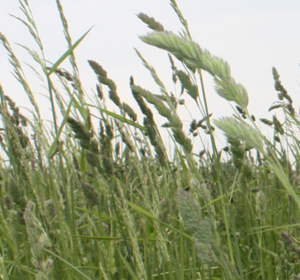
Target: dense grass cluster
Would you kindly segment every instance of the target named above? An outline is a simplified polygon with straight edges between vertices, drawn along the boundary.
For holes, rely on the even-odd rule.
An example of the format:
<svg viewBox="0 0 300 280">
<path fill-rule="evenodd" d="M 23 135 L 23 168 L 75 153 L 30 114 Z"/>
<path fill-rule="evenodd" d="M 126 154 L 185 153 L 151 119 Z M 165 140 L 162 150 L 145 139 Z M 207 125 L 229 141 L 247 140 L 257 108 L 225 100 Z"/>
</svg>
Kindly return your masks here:
<svg viewBox="0 0 300 280">
<path fill-rule="evenodd" d="M 137 54 L 158 86 L 159 94 L 155 94 L 138 85 L 131 76 L 129 86 L 140 111 L 136 112 L 118 96 L 117 86 L 100 64 L 92 60 L 88 62 L 98 79 L 94 94 L 94 104 L 89 104 L 84 98 L 92 93 L 84 93 L 73 51 L 89 32 L 73 43 L 60 1 L 56 1 L 69 49 L 52 65 L 48 65 L 35 21 L 27 0 L 18 0 L 24 16 L 20 21 L 27 26 L 36 43 L 35 51 L 24 46 L 37 65 L 36 72 L 44 78 L 54 123 L 51 128 L 45 128 L 35 97 L 18 60 L 5 36 L 0 32 L 0 41 L 7 52 L 17 80 L 22 86 L 32 105 L 32 118 L 25 117 L 17 105 L 0 85 L 0 111 L 2 124 L 0 141 L 3 158 L 0 165 L 0 279 L 105 279 L 149 279 L 192 280 L 209 279 L 259 280 L 280 279 L 300 279 L 300 239 L 299 144 L 295 131 L 299 126 L 299 116 L 295 113 L 292 100 L 283 86 L 275 67 L 273 74 L 279 101 L 269 110 L 283 110 L 284 122 L 275 117 L 258 120 L 248 111 L 248 94 L 245 88 L 233 79 L 227 61 L 213 55 L 193 41 L 187 23 L 174 0 L 169 1 L 184 28 L 179 35 L 166 30 L 161 23 L 143 13 L 137 15 L 152 31 L 140 39 L 147 43 L 168 52 L 174 85 L 180 88 L 180 97 L 170 93 L 156 72 L 136 49 Z M 216 92 L 234 105 L 232 116 L 213 121 L 206 97 L 202 71 L 209 73 L 214 79 Z M 193 100 L 199 110 L 199 119 L 192 120 L 188 129 L 184 126 L 176 109 L 184 104 L 186 99 Z M 192 138 L 202 139 L 204 134 L 210 136 L 210 144 L 199 151 L 194 148 Z M 267 139 L 257 127 L 259 121 L 271 127 L 275 133 L 273 139 Z M 165 147 L 160 134 L 163 129 L 168 130 L 175 151 L 170 151 Z M 217 127 L 224 132 L 229 145 L 219 148 L 215 140 L 215 134 L 220 132 Z M 162 128 L 158 127 L 153 109 L 166 120 Z M 70 61 L 70 72 L 58 67 L 66 59 Z M 105 108 L 108 98 L 113 102 L 115 108 Z"/>
</svg>

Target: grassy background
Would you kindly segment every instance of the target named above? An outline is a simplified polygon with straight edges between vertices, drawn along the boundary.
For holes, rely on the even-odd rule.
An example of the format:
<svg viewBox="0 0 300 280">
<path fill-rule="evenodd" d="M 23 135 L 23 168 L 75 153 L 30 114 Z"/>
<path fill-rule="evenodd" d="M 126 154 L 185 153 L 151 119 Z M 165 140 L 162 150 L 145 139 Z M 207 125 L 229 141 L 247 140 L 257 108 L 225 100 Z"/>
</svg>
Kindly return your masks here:
<svg viewBox="0 0 300 280">
<path fill-rule="evenodd" d="M 168 91 L 151 66 L 137 50 L 138 55 L 156 83 L 161 94 L 154 94 L 136 84 L 133 77 L 129 80 L 132 94 L 140 109 L 137 113 L 118 96 L 116 84 L 101 65 L 91 59 L 89 63 L 98 80 L 94 93 L 87 93 L 83 91 L 73 50 L 83 41 L 89 30 L 74 43 L 69 34 L 67 22 L 60 1 L 56 0 L 57 6 L 69 48 L 56 63 L 49 65 L 43 53 L 43 45 L 27 1 L 19 0 L 25 18 L 20 19 L 28 28 L 36 43 L 36 50 L 25 48 L 41 68 L 35 71 L 44 78 L 52 113 L 52 127 L 45 127 L 37 102 L 20 63 L 4 35 L 0 33 L 0 40 L 14 69 L 16 80 L 21 84 L 33 107 L 30 118 L 24 116 L 16 103 L 0 88 L 1 137 L 2 159 L 0 167 L 0 273 L 2 279 L 223 279 L 300 279 L 299 262 L 300 253 L 299 240 L 299 142 L 296 135 L 300 117 L 295 112 L 292 101 L 282 84 L 275 68 L 273 74 L 279 102 L 272 110 L 283 110 L 284 121 L 275 118 L 258 120 L 247 110 L 248 98 L 247 90 L 231 77 L 230 68 L 226 61 L 214 56 L 193 41 L 187 23 L 174 0 L 170 2 L 184 29 L 179 35 L 165 31 L 163 25 L 142 13 L 137 15 L 153 32 L 140 38 L 146 43 L 168 52 L 174 85 L 181 90 L 180 96 L 175 96 Z M 213 121 L 206 99 L 203 70 L 213 76 L 217 94 L 234 104 L 232 116 Z M 186 99 L 191 99 L 199 110 L 199 119 L 191 121 L 189 127 L 184 127 L 176 109 L 184 104 Z M 229 146 L 218 148 L 215 138 L 217 126 L 223 131 Z M 273 128 L 273 139 L 267 139 L 256 126 L 260 121 Z M 201 140 L 208 135 L 211 142 L 202 148 L 193 147 L 192 138 Z M 163 129 L 167 130 L 173 147 L 165 147 L 160 134 Z M 58 67 L 65 59 L 69 59 L 72 71 L 68 72 Z M 162 128 L 157 125 L 154 110 L 166 120 Z M 106 99 L 114 102 L 114 108 L 106 108 Z M 94 94 L 94 104 L 86 101 L 85 97 Z M 138 122 L 139 116 L 143 116 L 143 122 Z"/>
</svg>

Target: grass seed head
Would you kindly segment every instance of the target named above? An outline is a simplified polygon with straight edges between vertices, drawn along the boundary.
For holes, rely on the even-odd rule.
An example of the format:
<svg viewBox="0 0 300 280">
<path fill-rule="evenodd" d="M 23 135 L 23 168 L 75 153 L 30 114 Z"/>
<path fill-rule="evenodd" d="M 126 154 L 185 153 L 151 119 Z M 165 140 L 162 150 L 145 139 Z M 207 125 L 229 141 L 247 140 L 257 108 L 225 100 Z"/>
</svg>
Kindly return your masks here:
<svg viewBox="0 0 300 280">
<path fill-rule="evenodd" d="M 238 139 L 244 142 L 247 150 L 251 148 L 254 148 L 261 152 L 263 152 L 263 142 L 261 134 L 248 124 L 240 120 L 230 117 L 224 117 L 220 119 L 215 121 L 215 124 L 224 132 L 227 137 Z"/>
<path fill-rule="evenodd" d="M 144 23 L 148 25 L 149 28 L 155 31 L 164 31 L 164 28 L 162 24 L 156 21 L 153 17 L 149 17 L 148 15 L 143 13 L 140 13 L 137 15 L 139 19 L 141 19 Z"/>
<path fill-rule="evenodd" d="M 194 234 L 197 249 L 199 257 L 204 263 L 208 264 L 212 264 L 216 262 L 216 258 L 211 246 L 211 243 L 213 243 L 212 226 L 210 220 L 206 218 L 202 218 L 201 208 L 195 203 L 191 195 L 187 192 L 183 190 L 179 190 L 177 197 L 177 203 L 179 212 L 186 227 L 188 231 Z"/>
<path fill-rule="evenodd" d="M 99 199 L 99 195 L 95 188 L 90 184 L 87 182 L 83 182 L 82 180 L 81 185 L 81 187 L 84 195 L 87 199 L 89 205 L 94 206 L 99 204 L 100 203 Z"/>
</svg>

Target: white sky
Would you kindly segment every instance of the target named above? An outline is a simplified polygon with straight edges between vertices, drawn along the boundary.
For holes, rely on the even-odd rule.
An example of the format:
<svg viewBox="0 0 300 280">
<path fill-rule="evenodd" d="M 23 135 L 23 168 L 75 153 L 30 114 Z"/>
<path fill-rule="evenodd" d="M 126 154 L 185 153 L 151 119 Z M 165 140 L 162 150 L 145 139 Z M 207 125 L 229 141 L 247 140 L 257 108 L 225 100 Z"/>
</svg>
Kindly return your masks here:
<svg viewBox="0 0 300 280">
<path fill-rule="evenodd" d="M 293 99 L 297 111 L 299 107 L 300 93 L 299 83 L 300 67 L 300 0 L 283 1 L 279 0 L 212 0 L 177 0 L 178 5 L 188 22 L 194 40 L 214 55 L 220 56 L 227 61 L 231 67 L 233 77 L 247 88 L 250 102 L 249 109 L 258 118 L 272 116 L 266 112 L 273 102 L 277 100 L 277 95 L 274 89 L 271 68 L 276 67 L 286 88 Z M 149 74 L 142 65 L 133 48 L 136 47 L 156 70 L 171 91 L 174 91 L 167 53 L 144 44 L 138 37 L 150 31 L 136 16 L 140 11 L 147 14 L 163 24 L 166 29 L 176 32 L 181 29 L 178 19 L 167 0 L 61 0 L 74 42 L 92 26 L 97 24 L 75 52 L 79 66 L 81 76 L 87 93 L 95 86 L 96 78 L 86 62 L 90 59 L 95 60 L 108 71 L 108 76 L 117 83 L 120 97 L 124 101 L 133 103 L 129 87 L 129 77 L 133 75 L 137 84 L 159 94 L 159 89 L 155 87 Z M 36 19 L 45 48 L 47 59 L 54 62 L 67 50 L 58 14 L 54 0 L 28 0 Z M 24 50 L 15 44 L 15 42 L 33 47 L 33 41 L 24 26 L 8 14 L 23 17 L 17 0 L 0 0 L 0 31 L 7 36 L 20 61 L 34 65 Z M 26 106 L 26 97 L 10 74 L 11 69 L 4 49 L 0 45 L 0 81 L 4 88 L 6 94 L 11 95 L 17 104 Z M 209 85 L 207 94 L 212 112 L 217 116 L 232 114 L 231 107 L 216 94 Z M 33 85 L 37 95 L 42 91 L 41 86 Z M 69 69 L 66 62 L 62 67 Z M 195 118 L 200 119 L 200 115 L 194 114 Z M 30 72 L 29 68 L 24 66 L 26 71 Z M 206 81 L 210 85 L 210 79 Z"/>
</svg>

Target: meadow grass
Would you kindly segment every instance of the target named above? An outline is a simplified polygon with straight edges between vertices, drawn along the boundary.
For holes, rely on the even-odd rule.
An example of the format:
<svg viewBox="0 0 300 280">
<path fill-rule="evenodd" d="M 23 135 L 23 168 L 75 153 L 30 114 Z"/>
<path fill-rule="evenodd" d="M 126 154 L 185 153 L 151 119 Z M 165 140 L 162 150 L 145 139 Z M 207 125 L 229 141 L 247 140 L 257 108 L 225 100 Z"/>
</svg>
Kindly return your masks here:
<svg viewBox="0 0 300 280">
<path fill-rule="evenodd" d="M 169 1 L 183 28 L 179 35 L 166 30 L 162 24 L 142 12 L 138 16 L 152 31 L 140 38 L 146 43 L 166 51 L 169 58 L 174 84 L 182 90 L 180 96 L 175 96 L 167 89 L 155 70 L 136 49 L 137 54 L 157 84 L 160 94 L 154 94 L 141 86 L 131 77 L 129 86 L 140 110 L 136 112 L 119 97 L 116 84 L 100 64 L 92 60 L 88 61 L 98 80 L 95 91 L 93 104 L 86 102 L 86 96 L 92 94 L 84 92 L 73 50 L 78 47 L 89 31 L 73 43 L 60 0 L 55 0 L 69 49 L 50 66 L 44 54 L 43 45 L 28 2 L 19 0 L 24 18 L 18 18 L 28 29 L 36 44 L 36 49 L 25 48 L 40 68 L 35 72 L 44 77 L 52 113 L 52 127 L 45 127 L 38 104 L 20 63 L 4 34 L 0 33 L 0 40 L 7 53 L 16 79 L 22 86 L 33 107 L 31 117 L 25 117 L 16 102 L 0 87 L 0 110 L 2 125 L 0 142 L 2 157 L 0 168 L 0 279 L 152 279 L 173 280 L 194 279 L 239 279 L 243 280 L 300 279 L 299 212 L 299 141 L 295 132 L 299 125 L 299 118 L 293 107 L 293 102 L 281 82 L 277 69 L 272 69 L 279 101 L 270 110 L 283 110 L 284 121 L 275 118 L 256 120 L 247 107 L 249 97 L 246 89 L 231 76 L 230 67 L 226 61 L 213 55 L 193 41 L 187 22 L 174 0 Z M 206 97 L 203 70 L 213 77 L 217 94 L 235 105 L 231 116 L 213 120 Z M 192 120 L 187 130 L 178 114 L 178 107 L 184 104 L 184 99 L 191 99 L 199 110 L 199 119 Z M 197 152 L 191 139 L 202 140 L 204 135 L 210 135 L 210 144 Z M 257 122 L 263 122 L 274 130 L 273 139 L 267 139 L 258 128 Z M 169 131 L 174 151 L 168 150 L 161 137 L 162 128 Z M 217 126 L 224 132 L 228 145 L 220 148 L 216 142 Z M 157 124 L 154 109 L 167 120 L 161 129 Z M 59 68 L 64 59 L 69 59 L 71 72 Z M 113 102 L 113 108 L 106 108 L 108 98 Z M 137 120 L 143 116 L 143 123 Z"/>
</svg>

